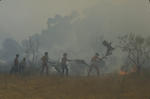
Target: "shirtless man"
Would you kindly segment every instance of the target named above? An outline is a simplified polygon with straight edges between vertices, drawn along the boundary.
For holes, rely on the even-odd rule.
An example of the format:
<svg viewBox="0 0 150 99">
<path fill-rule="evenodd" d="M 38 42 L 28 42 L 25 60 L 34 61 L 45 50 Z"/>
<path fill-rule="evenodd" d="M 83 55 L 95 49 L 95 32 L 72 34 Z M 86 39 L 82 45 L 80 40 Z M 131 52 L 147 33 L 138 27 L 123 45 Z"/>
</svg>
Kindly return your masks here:
<svg viewBox="0 0 150 99">
<path fill-rule="evenodd" d="M 10 74 L 19 72 L 19 54 L 17 54 L 14 60 L 14 64 L 10 72 Z"/>
<path fill-rule="evenodd" d="M 46 73 L 48 76 L 48 69 L 49 71 L 48 64 L 48 58 L 49 60 L 48 56 L 48 52 L 45 52 L 45 55 L 41 58 L 42 62 L 42 67 L 41 74 L 43 74 L 45 69 L 46 69 Z"/>
<path fill-rule="evenodd" d="M 70 74 L 68 73 L 69 71 L 67 64 L 67 61 L 71 61 L 67 58 L 67 53 L 64 53 L 62 58 L 61 61 L 62 72 L 64 76 L 65 75 L 68 76 Z"/>
<path fill-rule="evenodd" d="M 99 59 L 99 54 L 97 53 L 96 52 L 95 56 L 92 57 L 91 61 L 91 65 L 88 72 L 88 75 L 89 77 L 91 72 L 94 68 L 97 72 L 98 77 L 100 73 L 99 70 L 98 63 L 101 59 L 100 57 Z"/>
</svg>

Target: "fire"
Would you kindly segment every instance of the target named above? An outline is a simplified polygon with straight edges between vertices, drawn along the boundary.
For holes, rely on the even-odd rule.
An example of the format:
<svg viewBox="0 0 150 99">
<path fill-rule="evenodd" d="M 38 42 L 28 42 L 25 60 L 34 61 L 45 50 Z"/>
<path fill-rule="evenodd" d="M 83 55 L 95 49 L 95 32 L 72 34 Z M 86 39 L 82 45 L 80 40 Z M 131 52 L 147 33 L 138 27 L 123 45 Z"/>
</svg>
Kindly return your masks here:
<svg viewBox="0 0 150 99">
<path fill-rule="evenodd" d="M 123 76 L 128 75 L 128 74 L 137 72 L 137 70 L 136 66 L 133 66 L 133 68 L 131 68 L 130 72 L 127 72 L 123 70 L 120 70 L 120 75 Z"/>
<path fill-rule="evenodd" d="M 128 75 L 128 73 L 124 71 L 121 70 L 120 73 L 121 76 Z"/>
</svg>

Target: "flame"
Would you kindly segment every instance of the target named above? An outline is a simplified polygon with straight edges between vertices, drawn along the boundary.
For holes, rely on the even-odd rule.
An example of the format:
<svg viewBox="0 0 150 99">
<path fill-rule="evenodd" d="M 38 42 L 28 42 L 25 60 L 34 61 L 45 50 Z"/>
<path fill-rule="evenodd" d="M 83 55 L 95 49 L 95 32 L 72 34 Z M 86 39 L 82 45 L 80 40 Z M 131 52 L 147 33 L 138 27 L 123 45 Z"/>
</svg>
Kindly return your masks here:
<svg viewBox="0 0 150 99">
<path fill-rule="evenodd" d="M 120 73 L 121 76 L 128 75 L 128 73 L 124 71 L 121 70 Z"/>
<path fill-rule="evenodd" d="M 137 67 L 135 66 L 134 65 L 130 72 L 126 72 L 122 70 L 120 70 L 120 74 L 121 76 L 128 75 L 128 74 L 137 72 Z"/>
</svg>

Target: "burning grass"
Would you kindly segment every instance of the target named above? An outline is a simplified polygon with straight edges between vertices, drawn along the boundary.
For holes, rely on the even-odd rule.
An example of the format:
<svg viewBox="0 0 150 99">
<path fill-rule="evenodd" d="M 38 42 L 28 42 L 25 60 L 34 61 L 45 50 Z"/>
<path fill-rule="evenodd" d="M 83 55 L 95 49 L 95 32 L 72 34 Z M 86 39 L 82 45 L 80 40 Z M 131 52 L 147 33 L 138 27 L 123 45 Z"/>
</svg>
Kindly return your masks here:
<svg viewBox="0 0 150 99">
<path fill-rule="evenodd" d="M 134 74 L 132 75 L 122 76 L 114 75 L 110 75 L 103 77 L 70 77 L 48 76 L 32 76 L 24 77 L 16 76 L 4 75 L 0 75 L 0 99 L 149 99 L 150 97 L 150 80 L 149 76 L 145 76 L 143 75 L 139 76 Z"/>
</svg>

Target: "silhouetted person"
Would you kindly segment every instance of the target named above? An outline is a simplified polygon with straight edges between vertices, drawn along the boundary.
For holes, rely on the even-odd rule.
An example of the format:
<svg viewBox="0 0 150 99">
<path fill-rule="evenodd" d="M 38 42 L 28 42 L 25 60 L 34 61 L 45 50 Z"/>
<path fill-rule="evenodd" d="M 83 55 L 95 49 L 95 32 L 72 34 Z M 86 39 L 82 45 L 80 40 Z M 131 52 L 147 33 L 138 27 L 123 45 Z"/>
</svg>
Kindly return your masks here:
<svg viewBox="0 0 150 99">
<path fill-rule="evenodd" d="M 19 72 L 19 54 L 17 54 L 14 60 L 14 64 L 10 72 L 12 75 L 12 73 L 16 73 Z"/>
<path fill-rule="evenodd" d="M 68 76 L 69 74 L 69 70 L 67 65 L 67 61 L 71 61 L 67 58 L 67 53 L 64 53 L 62 58 L 61 61 L 62 72 L 64 76 L 65 75 Z"/>
<path fill-rule="evenodd" d="M 96 52 L 95 56 L 92 57 L 91 61 L 91 65 L 88 72 L 88 76 L 90 76 L 90 74 L 93 69 L 94 68 L 97 72 L 98 77 L 100 73 L 99 71 L 98 62 L 102 59 L 99 58 L 99 54 L 97 53 Z"/>
<path fill-rule="evenodd" d="M 49 57 L 48 56 L 48 52 L 45 52 L 45 55 L 41 58 L 42 62 L 42 67 L 41 74 L 43 74 L 46 69 L 46 73 L 48 76 L 48 69 L 49 71 L 48 65 L 48 61 Z"/>
<path fill-rule="evenodd" d="M 22 73 L 24 72 L 26 65 L 26 58 L 23 58 L 23 59 L 20 64 L 19 68 L 19 72 Z"/>
</svg>

